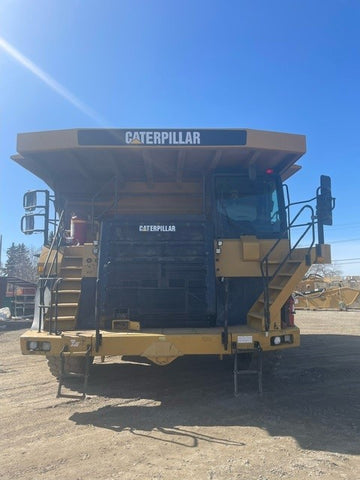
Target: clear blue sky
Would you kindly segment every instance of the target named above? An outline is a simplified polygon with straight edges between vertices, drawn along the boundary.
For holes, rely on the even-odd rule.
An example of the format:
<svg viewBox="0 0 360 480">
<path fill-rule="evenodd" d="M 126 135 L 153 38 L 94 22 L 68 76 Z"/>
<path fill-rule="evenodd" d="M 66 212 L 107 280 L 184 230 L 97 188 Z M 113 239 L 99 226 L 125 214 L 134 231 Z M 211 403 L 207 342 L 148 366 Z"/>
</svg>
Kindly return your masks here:
<svg viewBox="0 0 360 480">
<path fill-rule="evenodd" d="M 360 274 L 360 165 L 360 81 L 360 3 L 356 0 L 297 0 L 209 1 L 183 0 L 0 0 L 0 145 L 1 181 L 0 232 L 3 236 L 3 251 L 13 241 L 40 246 L 40 237 L 22 235 L 19 228 L 24 191 L 43 186 L 36 178 L 8 159 L 16 150 L 16 135 L 20 132 L 95 126 L 130 127 L 236 127 L 300 133 L 307 136 L 308 151 L 301 161 L 302 171 L 289 182 L 293 200 L 311 198 L 317 186 L 320 173 L 331 175 L 337 201 L 333 227 L 326 227 L 326 238 L 332 245 L 334 260 L 340 261 L 345 274 Z M 342 259 L 358 259 L 346 262 Z"/>
</svg>

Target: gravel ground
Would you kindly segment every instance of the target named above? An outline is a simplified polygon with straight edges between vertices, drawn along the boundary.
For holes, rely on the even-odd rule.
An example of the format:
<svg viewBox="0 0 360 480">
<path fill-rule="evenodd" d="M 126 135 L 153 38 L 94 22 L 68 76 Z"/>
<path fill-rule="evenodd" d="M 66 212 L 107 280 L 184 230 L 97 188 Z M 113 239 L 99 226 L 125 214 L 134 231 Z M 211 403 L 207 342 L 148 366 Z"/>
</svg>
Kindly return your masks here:
<svg viewBox="0 0 360 480">
<path fill-rule="evenodd" d="M 183 358 L 166 367 L 121 362 L 118 358 L 94 364 L 89 381 L 89 397 L 84 401 L 65 398 L 56 399 L 57 383 L 49 372 L 44 358 L 20 355 L 19 337 L 23 330 L 14 331 L 0 330 L 0 430 L 0 478 L 29 480 L 54 479 L 122 479 L 207 480 L 226 479 L 249 480 L 306 479 L 310 478 L 359 480 L 360 473 L 360 312 L 302 312 L 297 313 L 297 323 L 302 331 L 302 347 L 282 352 L 271 372 L 265 375 L 263 397 L 256 395 L 256 382 L 248 377 L 241 386 L 241 396 L 233 397 L 232 363 L 211 358 Z"/>
</svg>

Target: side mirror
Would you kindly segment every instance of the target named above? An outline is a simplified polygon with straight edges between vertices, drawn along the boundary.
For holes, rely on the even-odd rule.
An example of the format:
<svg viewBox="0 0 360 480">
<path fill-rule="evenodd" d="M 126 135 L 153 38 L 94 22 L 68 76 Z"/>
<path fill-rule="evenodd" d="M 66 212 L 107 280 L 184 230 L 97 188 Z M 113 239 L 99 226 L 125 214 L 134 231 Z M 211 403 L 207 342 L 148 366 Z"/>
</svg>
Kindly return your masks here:
<svg viewBox="0 0 360 480">
<path fill-rule="evenodd" d="M 48 245 L 49 227 L 50 220 L 49 219 L 50 195 L 48 190 L 33 190 L 25 193 L 23 197 L 23 206 L 26 214 L 21 219 L 21 231 L 25 234 L 29 235 L 35 233 L 44 233 L 44 245 Z M 37 216 L 42 220 L 35 220 Z"/>
<path fill-rule="evenodd" d="M 37 205 L 37 192 L 35 191 L 29 191 L 25 193 L 23 199 L 23 206 L 25 210 L 25 211 L 30 212 L 28 211 L 33 211 L 36 209 Z"/>
<path fill-rule="evenodd" d="M 32 214 L 27 214 L 21 218 L 21 229 L 22 233 L 29 235 L 34 233 L 35 229 L 35 222 L 34 215 Z"/>
<path fill-rule="evenodd" d="M 332 211 L 335 205 L 335 200 L 332 196 L 331 187 L 331 179 L 329 176 L 321 175 L 320 180 L 320 187 L 318 188 L 316 200 L 316 213 L 318 222 L 324 225 L 332 225 Z"/>
</svg>

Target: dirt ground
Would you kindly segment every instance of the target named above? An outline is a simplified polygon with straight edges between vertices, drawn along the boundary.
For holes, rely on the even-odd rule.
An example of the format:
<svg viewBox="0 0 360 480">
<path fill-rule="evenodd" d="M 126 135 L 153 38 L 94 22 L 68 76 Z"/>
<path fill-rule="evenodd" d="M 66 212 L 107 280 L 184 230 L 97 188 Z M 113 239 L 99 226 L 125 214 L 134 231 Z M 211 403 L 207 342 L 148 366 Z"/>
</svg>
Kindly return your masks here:
<svg viewBox="0 0 360 480">
<path fill-rule="evenodd" d="M 302 344 L 300 348 L 284 352 L 272 372 L 265 375 L 263 397 L 257 396 L 255 380 L 248 378 L 241 387 L 243 392 L 237 399 L 233 395 L 232 363 L 211 358 L 191 358 L 179 359 L 167 367 L 160 367 L 108 361 L 94 364 L 89 381 L 89 398 L 83 401 L 64 398 L 56 399 L 57 383 L 48 370 L 46 362 L 42 357 L 22 356 L 19 351 L 19 337 L 22 331 L 3 331 L 0 335 L 0 478 L 31 480 L 70 478 L 76 480 L 99 479 L 230 480 L 249 480 L 306 479 L 310 478 L 359 480 L 360 471 L 360 312 L 297 312 L 297 323 L 302 329 Z"/>
</svg>

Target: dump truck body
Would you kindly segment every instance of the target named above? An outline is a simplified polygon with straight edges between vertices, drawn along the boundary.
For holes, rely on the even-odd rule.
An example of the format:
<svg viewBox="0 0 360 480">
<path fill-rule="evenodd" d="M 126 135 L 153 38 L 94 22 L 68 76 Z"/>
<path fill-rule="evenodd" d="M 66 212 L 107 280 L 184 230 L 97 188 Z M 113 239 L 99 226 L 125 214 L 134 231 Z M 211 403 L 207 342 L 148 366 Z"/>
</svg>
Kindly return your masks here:
<svg viewBox="0 0 360 480">
<path fill-rule="evenodd" d="M 19 134 L 18 153 L 13 159 L 45 181 L 53 191 L 58 220 L 52 243 L 44 247 L 39 263 L 40 275 L 39 313 L 32 329 L 21 337 L 21 346 L 23 354 L 41 354 L 57 356 L 66 351 L 68 355 L 141 355 L 162 366 L 183 355 L 231 355 L 241 350 L 275 350 L 299 346 L 299 330 L 294 323 L 291 293 L 313 262 L 330 262 L 330 250 L 323 240 L 323 231 L 319 233 L 320 243 L 315 240 L 315 223 L 323 224 L 312 207 L 305 205 L 294 221 L 290 219 L 288 201 L 284 197 L 283 182 L 300 169 L 295 162 L 305 153 L 305 136 L 248 130 L 186 130 L 83 129 L 54 132 Z M 24 202 L 26 213 L 23 223 L 25 234 L 37 230 L 32 219 L 37 206 L 30 195 Z M 291 243 L 289 231 L 300 224 L 300 239 L 309 239 L 308 248 L 298 248 L 299 242 Z M 330 195 L 324 186 L 317 196 Z"/>
</svg>

